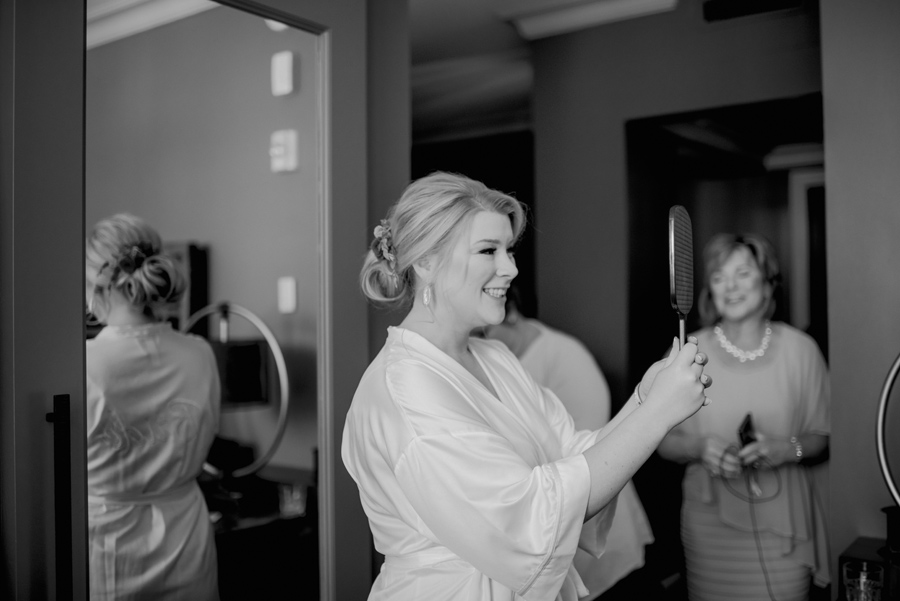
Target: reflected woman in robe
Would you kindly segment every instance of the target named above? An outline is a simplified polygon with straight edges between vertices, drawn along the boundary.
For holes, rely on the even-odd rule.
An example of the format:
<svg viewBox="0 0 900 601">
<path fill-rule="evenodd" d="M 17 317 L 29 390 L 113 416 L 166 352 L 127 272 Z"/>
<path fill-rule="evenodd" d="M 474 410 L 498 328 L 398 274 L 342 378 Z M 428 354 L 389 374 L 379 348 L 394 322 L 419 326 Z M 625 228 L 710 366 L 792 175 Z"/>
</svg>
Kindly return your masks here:
<svg viewBox="0 0 900 601">
<path fill-rule="evenodd" d="M 86 295 L 90 310 L 105 326 L 86 346 L 86 366 L 90 581 L 91 600 L 129 600 L 136 599 L 214 601 L 218 599 L 216 552 L 207 507 L 196 480 L 213 439 L 219 420 L 220 387 L 214 355 L 205 339 L 176 332 L 169 323 L 158 320 L 158 309 L 178 301 L 185 291 L 185 280 L 176 261 L 162 253 L 161 237 L 141 219 L 122 213 L 97 223 L 86 242 Z"/>
</svg>

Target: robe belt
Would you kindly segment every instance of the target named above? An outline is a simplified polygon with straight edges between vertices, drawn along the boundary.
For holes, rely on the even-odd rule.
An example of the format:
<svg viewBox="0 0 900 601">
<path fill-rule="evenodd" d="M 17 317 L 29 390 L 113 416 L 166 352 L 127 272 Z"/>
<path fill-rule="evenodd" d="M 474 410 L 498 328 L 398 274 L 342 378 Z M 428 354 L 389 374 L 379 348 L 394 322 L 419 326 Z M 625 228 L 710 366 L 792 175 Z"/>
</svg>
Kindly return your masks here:
<svg viewBox="0 0 900 601">
<path fill-rule="evenodd" d="M 101 496 L 89 495 L 87 500 L 91 504 L 111 504 L 134 505 L 162 504 L 180 500 L 188 497 L 198 485 L 194 480 L 190 480 L 178 486 L 161 491 L 145 493 L 146 492 L 118 493 L 106 494 Z"/>
<path fill-rule="evenodd" d="M 450 561 L 457 560 L 462 561 L 460 557 L 445 547 L 433 547 L 397 556 L 385 555 L 385 564 L 395 567 L 402 568 L 417 568 L 430 566 L 445 561 Z"/>
</svg>

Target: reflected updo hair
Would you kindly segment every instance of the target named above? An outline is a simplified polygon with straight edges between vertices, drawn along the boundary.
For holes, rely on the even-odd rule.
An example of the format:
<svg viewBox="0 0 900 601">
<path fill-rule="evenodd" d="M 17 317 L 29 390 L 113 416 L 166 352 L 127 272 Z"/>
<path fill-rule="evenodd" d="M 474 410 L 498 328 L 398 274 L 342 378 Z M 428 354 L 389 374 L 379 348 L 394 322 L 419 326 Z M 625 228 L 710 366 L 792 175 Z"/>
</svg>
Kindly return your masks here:
<svg viewBox="0 0 900 601">
<path fill-rule="evenodd" d="M 746 248 L 755 261 L 761 273 L 764 282 L 769 284 L 770 292 L 766 300 L 765 318 L 771 318 L 776 308 L 776 296 L 781 284 L 781 275 L 778 261 L 773 247 L 764 237 L 754 234 L 740 234 L 722 233 L 712 237 L 706 245 L 703 252 L 704 274 L 703 284 L 698 301 L 698 311 L 703 326 L 714 325 L 721 317 L 714 304 L 710 283 L 711 278 L 737 249 Z"/>
<path fill-rule="evenodd" d="M 146 315 L 156 317 L 156 309 L 180 301 L 186 289 L 186 281 L 179 264 L 169 256 L 162 254 L 162 243 L 159 234 L 141 219 L 133 215 L 121 213 L 100 221 L 93 228 L 86 242 L 86 265 L 89 276 L 93 276 L 93 293 L 114 290 L 119 291 L 131 305 L 142 308 Z"/>
<path fill-rule="evenodd" d="M 518 240 L 524 230 L 526 219 L 525 205 L 509 195 L 489 188 L 482 183 L 458 174 L 443 172 L 435 172 L 411 183 L 390 210 L 379 231 L 388 233 L 375 236 L 366 255 L 360 277 L 361 288 L 365 296 L 376 304 L 389 308 L 401 308 L 411 304 L 416 292 L 415 271 L 413 267 L 420 260 L 429 257 L 436 257 L 440 265 L 446 258 L 450 247 L 455 238 L 478 212 L 488 211 L 508 216 L 511 223 L 514 240 Z M 389 257 L 383 251 L 389 249 Z"/>
</svg>

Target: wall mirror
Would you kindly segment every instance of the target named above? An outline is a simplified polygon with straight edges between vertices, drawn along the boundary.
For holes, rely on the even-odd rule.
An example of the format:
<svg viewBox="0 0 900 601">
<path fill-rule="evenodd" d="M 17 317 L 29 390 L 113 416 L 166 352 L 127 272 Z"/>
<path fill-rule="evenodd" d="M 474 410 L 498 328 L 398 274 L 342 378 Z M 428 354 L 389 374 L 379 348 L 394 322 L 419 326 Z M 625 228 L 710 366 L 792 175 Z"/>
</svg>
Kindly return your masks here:
<svg viewBox="0 0 900 601">
<path fill-rule="evenodd" d="M 85 225 L 88 231 L 99 220 L 122 211 L 142 217 L 159 232 L 168 250 L 183 260 L 191 285 L 186 299 L 170 316 L 176 328 L 205 306 L 226 302 L 236 304 L 258 318 L 273 335 L 284 358 L 288 387 L 286 415 L 279 414 L 281 384 L 273 352 L 255 324 L 233 313 L 228 322 L 232 352 L 220 366 L 250 361 L 260 380 L 250 392 L 233 389 L 223 398 L 216 461 L 226 477 L 206 479 L 203 489 L 215 521 L 221 598 L 282 598 L 287 588 L 305 598 L 318 598 L 318 559 L 316 495 L 318 321 L 320 317 L 320 226 L 322 206 L 322 65 L 319 35 L 212 2 L 181 2 L 177 13 L 151 10 L 167 3 L 132 2 L 131 22 L 140 17 L 147 26 L 113 28 L 107 16 L 123 3 L 89 0 L 85 89 Z M 194 332 L 216 341 L 220 335 L 216 316 L 197 322 Z M 250 464 L 262 454 L 270 455 L 259 470 L 238 479 L 227 475 Z M 294 506 L 280 504 L 280 493 L 291 491 Z M 243 374 L 235 382 L 248 384 Z"/>
</svg>

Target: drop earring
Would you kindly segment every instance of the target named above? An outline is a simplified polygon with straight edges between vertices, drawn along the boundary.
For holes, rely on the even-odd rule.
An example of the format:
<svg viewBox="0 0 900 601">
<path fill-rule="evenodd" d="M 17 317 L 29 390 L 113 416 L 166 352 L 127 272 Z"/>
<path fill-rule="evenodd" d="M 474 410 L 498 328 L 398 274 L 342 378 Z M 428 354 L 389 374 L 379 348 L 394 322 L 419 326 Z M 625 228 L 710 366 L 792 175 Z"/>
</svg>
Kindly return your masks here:
<svg viewBox="0 0 900 601">
<path fill-rule="evenodd" d="M 430 306 L 431 298 L 431 285 L 427 285 L 423 293 L 423 302 L 426 307 Z"/>
</svg>

